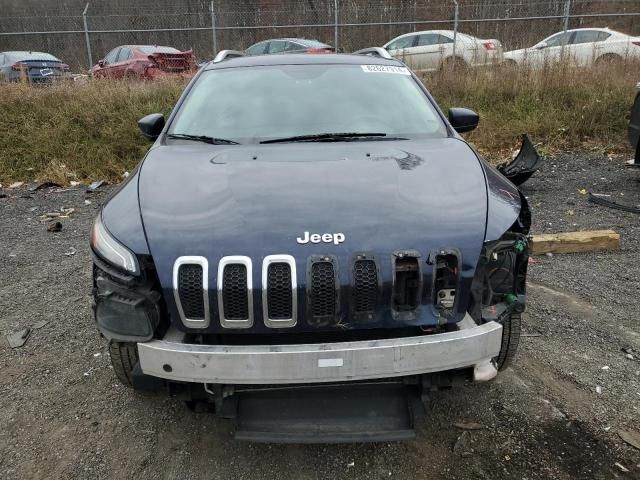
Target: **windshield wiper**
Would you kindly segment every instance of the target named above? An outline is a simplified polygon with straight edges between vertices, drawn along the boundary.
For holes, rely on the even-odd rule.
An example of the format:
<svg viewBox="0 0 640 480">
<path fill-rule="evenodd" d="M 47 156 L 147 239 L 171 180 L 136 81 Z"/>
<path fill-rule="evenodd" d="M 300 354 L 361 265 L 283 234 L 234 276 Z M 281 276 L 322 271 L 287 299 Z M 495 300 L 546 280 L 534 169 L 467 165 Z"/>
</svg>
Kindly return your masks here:
<svg viewBox="0 0 640 480">
<path fill-rule="evenodd" d="M 360 140 L 379 139 L 385 136 L 387 140 L 398 139 L 397 138 L 388 137 L 386 133 L 366 133 L 348 132 L 346 133 L 328 133 L 304 135 L 294 136 L 261 141 L 262 144 L 296 142 L 313 142 L 318 141 L 335 142 Z"/>
<path fill-rule="evenodd" d="M 206 143 L 214 145 L 238 145 L 239 143 L 231 140 L 219 138 L 212 137 L 204 135 L 196 135 L 177 133 L 167 134 L 167 138 L 176 139 L 190 140 L 195 141 Z"/>
</svg>

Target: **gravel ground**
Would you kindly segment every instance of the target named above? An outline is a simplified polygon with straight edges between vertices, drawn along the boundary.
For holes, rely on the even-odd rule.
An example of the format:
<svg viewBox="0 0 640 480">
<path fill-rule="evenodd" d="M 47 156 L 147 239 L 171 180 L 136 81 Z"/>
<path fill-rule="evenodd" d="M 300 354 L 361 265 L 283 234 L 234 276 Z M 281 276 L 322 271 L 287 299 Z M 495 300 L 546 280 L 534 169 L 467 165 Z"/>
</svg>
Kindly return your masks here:
<svg viewBox="0 0 640 480">
<path fill-rule="evenodd" d="M 401 443 L 311 446 L 247 444 L 232 440 L 232 424 L 207 414 L 193 414 L 179 402 L 160 395 L 139 394 L 121 387 L 114 377 L 105 348 L 92 322 L 90 262 L 87 238 L 91 222 L 110 187 L 88 196 L 80 186 L 63 192 L 12 190 L 0 202 L 0 435 L 0 478 L 132 478 L 317 479 L 321 478 L 566 479 L 640 478 L 640 452 L 620 440 L 619 431 L 640 431 L 640 300 L 638 296 L 640 217 L 589 204 L 579 188 L 610 194 L 628 204 L 640 204 L 640 172 L 622 168 L 622 160 L 596 156 L 566 155 L 552 160 L 524 188 L 533 208 L 535 233 L 611 227 L 623 235 L 623 249 L 617 252 L 536 257 L 530 267 L 530 302 L 525 320 L 525 333 L 515 365 L 488 384 L 467 386 L 436 394 L 432 410 L 419 421 L 417 440 Z M 63 231 L 51 234 L 39 216 L 64 207 L 76 208 L 69 218 L 60 219 Z M 27 327 L 33 328 L 25 346 L 11 350 L 3 336 Z M 454 426 L 457 422 L 478 423 L 483 428 L 466 432 Z M 631 359 L 622 349 L 633 349 Z"/>
</svg>

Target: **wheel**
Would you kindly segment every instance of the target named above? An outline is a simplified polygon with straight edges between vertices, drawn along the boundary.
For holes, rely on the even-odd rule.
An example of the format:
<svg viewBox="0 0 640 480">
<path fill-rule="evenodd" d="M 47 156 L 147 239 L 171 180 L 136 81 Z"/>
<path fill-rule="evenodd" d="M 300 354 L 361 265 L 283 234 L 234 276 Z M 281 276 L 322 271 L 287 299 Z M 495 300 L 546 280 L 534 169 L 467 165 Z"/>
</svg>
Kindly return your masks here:
<svg viewBox="0 0 640 480">
<path fill-rule="evenodd" d="M 616 54 L 604 54 L 596 59 L 596 66 L 608 66 L 616 64 L 622 63 L 622 57 Z"/>
<path fill-rule="evenodd" d="M 505 321 L 503 324 L 501 349 L 499 355 L 495 358 L 498 370 L 503 370 L 509 366 L 516 354 L 519 342 L 521 330 L 521 320 L 522 314 L 518 313 L 512 313 Z"/>
<path fill-rule="evenodd" d="M 138 362 L 137 344 L 112 341 L 109 344 L 109 352 L 112 365 L 115 373 L 120 382 L 124 385 L 130 388 L 133 388 L 132 377 L 132 372 L 135 366 Z"/>
<path fill-rule="evenodd" d="M 447 57 L 442 61 L 441 68 L 443 70 L 464 69 L 467 67 L 467 63 L 463 59 L 459 57 Z"/>
</svg>

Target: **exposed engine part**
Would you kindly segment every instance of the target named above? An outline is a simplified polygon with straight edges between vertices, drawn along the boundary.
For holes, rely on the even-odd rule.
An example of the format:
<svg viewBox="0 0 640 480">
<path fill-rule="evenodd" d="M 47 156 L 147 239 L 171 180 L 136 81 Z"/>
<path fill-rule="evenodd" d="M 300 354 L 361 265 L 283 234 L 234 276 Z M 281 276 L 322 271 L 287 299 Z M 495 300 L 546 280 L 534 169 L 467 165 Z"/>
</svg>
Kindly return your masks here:
<svg viewBox="0 0 640 480">
<path fill-rule="evenodd" d="M 455 304 L 455 294 L 458 286 L 459 268 L 459 257 L 454 251 L 441 251 L 435 257 L 435 264 L 434 282 L 432 291 L 434 296 L 433 301 L 440 314 L 444 318 L 448 318 L 452 312 Z"/>
<path fill-rule="evenodd" d="M 538 169 L 542 159 L 531 142 L 527 134 L 522 134 L 522 145 L 518 154 L 511 162 L 505 162 L 497 167 L 498 171 L 516 185 L 520 185 L 527 181 Z"/>
<path fill-rule="evenodd" d="M 456 289 L 442 289 L 437 292 L 437 304 L 440 308 L 445 309 L 449 309 L 453 308 L 455 301 L 455 297 Z"/>
<path fill-rule="evenodd" d="M 523 235 L 509 232 L 499 240 L 485 244 L 476 272 L 472 286 L 472 292 L 474 303 L 471 314 L 478 320 L 487 321 L 491 320 L 500 321 L 512 312 L 521 313 L 524 309 L 526 297 L 526 274 L 528 263 L 529 251 L 527 238 Z"/>
<path fill-rule="evenodd" d="M 400 312 L 412 311 L 416 309 L 419 303 L 420 286 L 421 282 L 420 277 L 420 271 L 418 259 L 414 256 L 403 255 L 396 258 L 395 264 L 395 268 L 393 298 L 393 309 Z"/>
</svg>

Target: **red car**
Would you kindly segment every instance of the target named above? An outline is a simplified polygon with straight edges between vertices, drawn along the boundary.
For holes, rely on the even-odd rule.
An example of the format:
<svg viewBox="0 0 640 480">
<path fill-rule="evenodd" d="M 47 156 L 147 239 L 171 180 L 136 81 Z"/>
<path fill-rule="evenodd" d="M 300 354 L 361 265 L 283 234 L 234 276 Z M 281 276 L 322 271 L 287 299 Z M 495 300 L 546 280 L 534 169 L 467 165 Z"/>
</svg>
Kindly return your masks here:
<svg viewBox="0 0 640 480">
<path fill-rule="evenodd" d="M 194 73 L 196 69 L 196 61 L 192 50 L 182 52 L 172 47 L 141 45 L 125 45 L 114 48 L 104 59 L 99 61 L 97 65 L 93 66 L 90 72 L 94 77 L 125 78 L 137 78 L 150 79 L 169 74 L 188 75 Z"/>
</svg>

